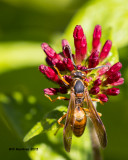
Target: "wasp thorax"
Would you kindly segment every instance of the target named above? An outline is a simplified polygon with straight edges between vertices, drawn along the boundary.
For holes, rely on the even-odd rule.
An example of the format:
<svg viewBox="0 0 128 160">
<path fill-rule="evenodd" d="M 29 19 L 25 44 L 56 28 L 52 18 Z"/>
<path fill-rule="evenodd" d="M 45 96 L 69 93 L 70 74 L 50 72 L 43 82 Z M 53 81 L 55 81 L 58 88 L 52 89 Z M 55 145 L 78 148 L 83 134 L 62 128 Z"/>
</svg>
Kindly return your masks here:
<svg viewBox="0 0 128 160">
<path fill-rule="evenodd" d="M 85 79 L 86 77 L 86 73 L 82 71 L 78 70 L 75 71 L 74 69 L 71 73 L 71 77 L 74 78 L 78 78 Z"/>
</svg>

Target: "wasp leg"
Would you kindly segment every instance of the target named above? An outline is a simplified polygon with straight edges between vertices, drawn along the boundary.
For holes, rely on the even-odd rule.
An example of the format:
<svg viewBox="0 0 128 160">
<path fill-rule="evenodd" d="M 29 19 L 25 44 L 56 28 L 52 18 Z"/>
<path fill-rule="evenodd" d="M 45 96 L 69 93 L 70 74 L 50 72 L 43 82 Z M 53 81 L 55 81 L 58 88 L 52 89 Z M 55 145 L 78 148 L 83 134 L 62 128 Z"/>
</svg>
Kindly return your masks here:
<svg viewBox="0 0 128 160">
<path fill-rule="evenodd" d="M 57 67 L 55 65 L 54 67 L 57 72 L 57 73 L 62 81 L 63 81 L 66 86 L 69 86 L 69 84 L 63 77 L 60 73 Z"/>
<path fill-rule="evenodd" d="M 57 122 L 58 122 L 58 123 L 61 127 L 65 127 L 63 126 L 65 125 L 60 122 L 66 117 L 67 113 L 63 115 L 63 116 L 59 118 Z"/>
<path fill-rule="evenodd" d="M 84 84 L 87 86 L 89 86 L 89 82 L 85 81 L 84 80 Z"/>
<path fill-rule="evenodd" d="M 69 100 L 69 98 L 58 96 L 58 97 L 54 99 L 50 99 L 52 98 L 46 94 L 45 93 L 45 97 L 47 97 L 51 102 L 55 102 L 57 100 Z"/>
<path fill-rule="evenodd" d="M 90 110 L 86 108 L 83 108 L 84 111 L 87 112 L 88 115 L 90 112 Z M 97 112 L 100 118 L 102 115 L 102 114 L 98 112 Z"/>
<path fill-rule="evenodd" d="M 99 103 L 103 105 L 104 103 L 99 99 L 91 98 L 91 100 L 97 102 L 101 102 Z M 86 98 L 84 100 L 86 103 Z"/>
<path fill-rule="evenodd" d="M 56 135 L 60 128 L 65 127 L 63 126 L 65 125 L 60 122 L 66 117 L 67 113 L 65 114 L 61 117 L 59 118 L 57 122 L 58 122 L 59 126 L 55 133 L 53 134 Z"/>
<path fill-rule="evenodd" d="M 101 102 L 99 103 L 103 105 L 104 103 L 99 99 L 91 98 L 91 100 L 97 102 Z"/>
</svg>

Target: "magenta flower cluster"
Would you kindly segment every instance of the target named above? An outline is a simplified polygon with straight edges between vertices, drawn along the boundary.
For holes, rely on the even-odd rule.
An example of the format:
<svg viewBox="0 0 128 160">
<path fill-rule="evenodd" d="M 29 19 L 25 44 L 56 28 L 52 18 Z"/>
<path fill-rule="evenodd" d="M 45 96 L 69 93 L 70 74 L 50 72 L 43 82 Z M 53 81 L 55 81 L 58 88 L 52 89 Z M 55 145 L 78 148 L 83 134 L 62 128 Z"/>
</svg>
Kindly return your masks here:
<svg viewBox="0 0 128 160">
<path fill-rule="evenodd" d="M 100 43 L 102 29 L 101 31 L 101 25 L 96 25 L 93 34 L 92 49 L 89 56 L 87 56 L 87 42 L 86 37 L 81 26 L 77 25 L 74 30 L 73 37 L 74 37 L 75 53 L 76 54 L 72 54 L 74 60 L 76 64 L 78 70 L 83 70 L 87 68 L 93 68 L 98 66 L 107 65 L 102 68 L 86 72 L 88 77 L 84 80 L 90 83 L 88 87 L 90 95 L 94 98 L 98 98 L 99 99 L 103 102 L 107 102 L 108 100 L 108 96 L 114 96 L 119 94 L 120 92 L 119 88 L 114 87 L 124 83 L 124 78 L 121 78 L 120 68 L 121 70 L 122 66 L 123 65 L 119 62 L 118 62 L 113 65 L 109 62 L 107 61 L 107 57 L 108 57 L 112 46 L 112 42 L 109 40 L 106 41 L 104 45 L 101 50 L 101 41 Z M 58 83 L 59 87 L 57 88 L 48 88 L 44 89 L 44 93 L 48 95 L 55 95 L 59 93 L 61 94 L 65 94 L 71 89 L 64 85 L 64 83 L 60 79 L 57 74 L 55 68 L 54 70 L 53 66 L 56 66 L 63 75 L 64 79 L 70 84 L 71 84 L 72 80 L 70 73 L 73 69 L 74 71 L 74 66 L 71 60 L 69 52 L 69 48 L 72 49 L 71 48 L 67 40 L 63 39 L 65 40 L 62 40 L 62 52 L 57 54 L 47 43 L 42 43 L 42 48 L 46 55 L 46 61 L 49 66 L 41 65 L 39 66 L 39 70 L 50 80 L 55 82 Z M 70 47 L 64 47 L 68 45 Z"/>
</svg>

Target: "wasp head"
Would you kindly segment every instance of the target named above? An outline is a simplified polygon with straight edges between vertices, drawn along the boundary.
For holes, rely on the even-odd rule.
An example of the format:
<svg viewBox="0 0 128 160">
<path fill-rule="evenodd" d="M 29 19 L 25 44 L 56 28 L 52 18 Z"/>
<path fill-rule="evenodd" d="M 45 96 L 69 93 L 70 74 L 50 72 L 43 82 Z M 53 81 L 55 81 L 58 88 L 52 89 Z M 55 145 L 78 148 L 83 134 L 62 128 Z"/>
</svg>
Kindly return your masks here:
<svg viewBox="0 0 128 160">
<path fill-rule="evenodd" d="M 71 77 L 73 78 L 77 78 L 84 79 L 86 78 L 86 73 L 82 71 L 78 70 L 73 70 L 71 73 Z"/>
</svg>

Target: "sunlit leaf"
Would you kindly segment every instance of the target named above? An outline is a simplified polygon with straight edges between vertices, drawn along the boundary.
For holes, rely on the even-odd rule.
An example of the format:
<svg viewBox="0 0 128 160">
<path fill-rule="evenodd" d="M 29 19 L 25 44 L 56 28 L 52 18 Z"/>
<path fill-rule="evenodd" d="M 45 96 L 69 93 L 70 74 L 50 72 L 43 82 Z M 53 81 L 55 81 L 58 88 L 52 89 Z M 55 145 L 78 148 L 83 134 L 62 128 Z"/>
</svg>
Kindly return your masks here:
<svg viewBox="0 0 128 160">
<path fill-rule="evenodd" d="M 41 133 L 43 129 L 41 123 L 42 122 L 38 122 L 28 133 L 24 138 L 23 141 L 25 142 L 37 135 Z"/>
<path fill-rule="evenodd" d="M 65 107 L 61 106 L 60 106 L 56 108 L 44 116 L 44 117 L 41 122 L 39 122 L 35 125 L 33 126 L 31 130 L 27 133 L 23 140 L 25 142 L 29 140 L 37 135 L 38 135 L 42 132 L 44 132 L 57 129 L 56 123 L 57 125 L 57 121 L 62 115 L 62 111 L 63 113 L 66 109 Z"/>
</svg>

